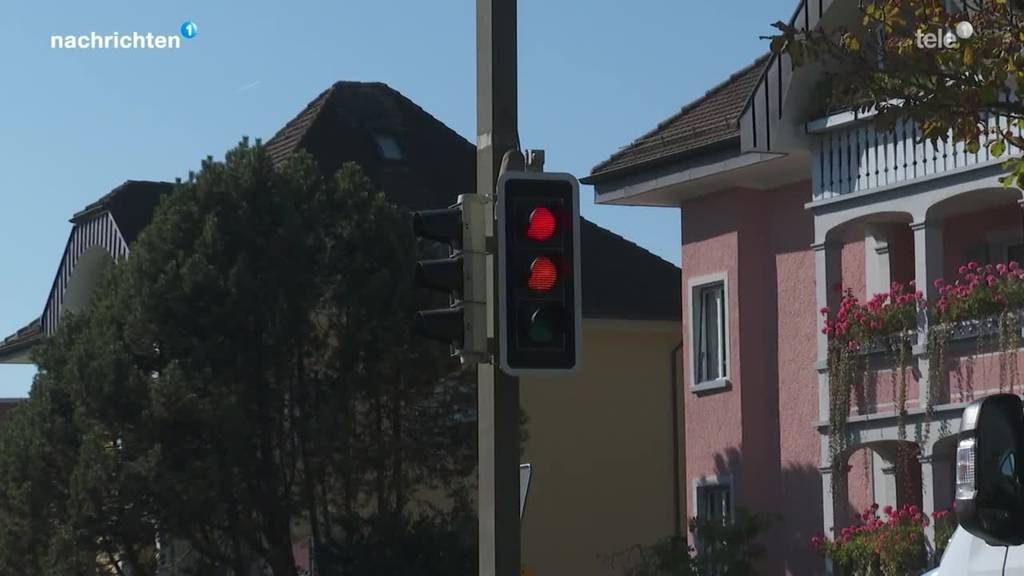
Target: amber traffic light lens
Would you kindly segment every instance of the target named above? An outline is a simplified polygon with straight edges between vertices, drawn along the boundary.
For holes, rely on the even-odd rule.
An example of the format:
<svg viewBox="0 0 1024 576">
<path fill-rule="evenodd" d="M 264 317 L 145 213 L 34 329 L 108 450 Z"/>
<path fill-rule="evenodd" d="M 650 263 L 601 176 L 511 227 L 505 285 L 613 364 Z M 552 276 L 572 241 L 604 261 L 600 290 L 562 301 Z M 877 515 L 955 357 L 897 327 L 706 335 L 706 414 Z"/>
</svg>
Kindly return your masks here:
<svg viewBox="0 0 1024 576">
<path fill-rule="evenodd" d="M 557 267 L 552 259 L 546 256 L 542 256 L 535 259 L 531 265 L 528 282 L 528 287 L 535 292 L 548 292 L 555 286 L 558 280 L 558 272 Z"/>
<path fill-rule="evenodd" d="M 542 242 L 551 239 L 557 231 L 557 222 L 554 213 L 548 208 L 543 206 L 534 209 L 530 214 L 526 233 L 528 238 L 532 240 Z"/>
</svg>

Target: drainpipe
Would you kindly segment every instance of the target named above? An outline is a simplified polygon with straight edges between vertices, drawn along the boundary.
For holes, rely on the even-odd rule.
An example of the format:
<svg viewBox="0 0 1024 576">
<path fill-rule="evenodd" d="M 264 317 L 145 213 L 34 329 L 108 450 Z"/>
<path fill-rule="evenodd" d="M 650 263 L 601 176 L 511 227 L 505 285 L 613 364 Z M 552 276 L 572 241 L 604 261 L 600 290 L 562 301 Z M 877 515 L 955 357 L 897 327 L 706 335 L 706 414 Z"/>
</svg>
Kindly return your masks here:
<svg viewBox="0 0 1024 576">
<path fill-rule="evenodd" d="M 673 494 L 674 532 L 675 538 L 684 538 L 681 509 L 680 478 L 680 453 L 679 416 L 680 412 L 678 379 L 679 363 L 677 359 L 683 346 L 683 340 L 672 350 L 670 358 L 671 375 L 670 386 L 672 410 L 672 428 Z"/>
</svg>

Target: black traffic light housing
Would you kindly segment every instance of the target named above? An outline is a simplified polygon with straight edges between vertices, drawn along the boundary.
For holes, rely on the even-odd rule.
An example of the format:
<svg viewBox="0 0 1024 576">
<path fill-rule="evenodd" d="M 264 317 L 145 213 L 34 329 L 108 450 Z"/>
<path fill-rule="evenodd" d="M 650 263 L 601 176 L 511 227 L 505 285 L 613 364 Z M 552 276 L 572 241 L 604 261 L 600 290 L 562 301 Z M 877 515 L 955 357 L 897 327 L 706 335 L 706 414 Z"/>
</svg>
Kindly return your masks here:
<svg viewBox="0 0 1024 576">
<path fill-rule="evenodd" d="M 579 198 L 579 184 L 571 174 L 507 172 L 500 177 L 497 188 L 497 237 L 499 305 L 498 335 L 502 370 L 511 375 L 567 373 L 577 369 L 581 358 L 581 300 Z"/>
<path fill-rule="evenodd" d="M 464 362 L 475 363 L 487 358 L 486 329 L 486 262 L 485 219 L 488 214 L 486 200 L 474 194 L 460 196 L 457 204 L 451 208 L 419 211 L 413 214 L 413 228 L 417 236 L 449 245 L 448 258 L 423 260 L 416 263 L 416 281 L 421 287 L 449 293 L 450 307 L 417 312 L 415 320 L 416 330 L 423 336 L 450 344 Z"/>
</svg>

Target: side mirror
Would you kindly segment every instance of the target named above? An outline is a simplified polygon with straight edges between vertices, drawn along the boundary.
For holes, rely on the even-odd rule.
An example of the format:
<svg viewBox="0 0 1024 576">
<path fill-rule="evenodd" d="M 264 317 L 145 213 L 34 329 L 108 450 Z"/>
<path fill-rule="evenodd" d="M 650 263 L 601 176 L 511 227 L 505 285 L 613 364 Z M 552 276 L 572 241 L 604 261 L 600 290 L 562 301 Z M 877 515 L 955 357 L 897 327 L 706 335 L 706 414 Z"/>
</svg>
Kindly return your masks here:
<svg viewBox="0 0 1024 576">
<path fill-rule="evenodd" d="M 958 521 L 967 531 L 994 546 L 1016 546 L 1024 543 L 1024 472 L 1021 468 L 1022 448 L 1024 444 L 1024 405 L 1018 396 L 1010 394 L 988 396 L 971 404 L 964 410 L 956 459 L 956 510 Z"/>
</svg>

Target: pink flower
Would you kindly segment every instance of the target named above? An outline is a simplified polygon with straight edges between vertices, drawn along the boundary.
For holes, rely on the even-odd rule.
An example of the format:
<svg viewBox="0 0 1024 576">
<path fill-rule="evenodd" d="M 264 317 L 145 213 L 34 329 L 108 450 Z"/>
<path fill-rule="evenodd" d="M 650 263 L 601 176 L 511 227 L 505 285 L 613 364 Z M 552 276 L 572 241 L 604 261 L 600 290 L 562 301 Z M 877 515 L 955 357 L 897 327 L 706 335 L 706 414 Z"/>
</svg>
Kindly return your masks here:
<svg viewBox="0 0 1024 576">
<path fill-rule="evenodd" d="M 996 268 L 997 272 L 1001 275 L 1006 275 L 1009 269 L 1008 268 L 1005 264 L 998 264 Z"/>
<path fill-rule="evenodd" d="M 1016 261 L 1011 261 L 1008 266 L 1009 270 L 1014 271 L 1018 270 L 1020 266 L 1018 262 Z"/>
<path fill-rule="evenodd" d="M 978 269 L 978 263 L 974 261 L 972 261 L 967 264 L 967 268 L 972 271 Z"/>
<path fill-rule="evenodd" d="M 883 513 L 888 516 L 892 515 L 893 511 L 893 507 L 890 505 L 886 505 L 883 509 Z"/>
<path fill-rule="evenodd" d="M 965 275 L 968 271 L 969 270 L 967 266 L 963 265 L 959 267 L 958 272 L 961 275 Z"/>
</svg>

